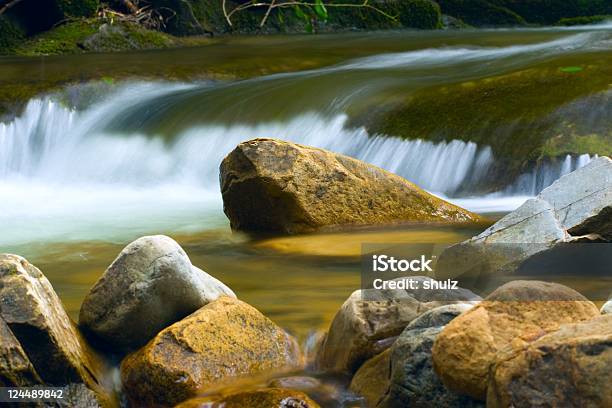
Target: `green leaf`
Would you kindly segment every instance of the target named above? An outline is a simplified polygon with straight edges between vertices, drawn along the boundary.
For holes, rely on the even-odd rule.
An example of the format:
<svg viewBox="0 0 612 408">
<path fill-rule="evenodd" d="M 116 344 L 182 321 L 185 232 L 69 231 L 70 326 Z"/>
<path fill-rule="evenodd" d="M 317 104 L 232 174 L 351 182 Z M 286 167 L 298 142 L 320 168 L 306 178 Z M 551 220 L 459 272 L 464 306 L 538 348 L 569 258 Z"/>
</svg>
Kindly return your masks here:
<svg viewBox="0 0 612 408">
<path fill-rule="evenodd" d="M 295 11 L 296 16 L 301 19 L 307 20 L 308 18 L 306 15 L 299 6 L 300 5 L 296 5 L 294 9 Z"/>
<path fill-rule="evenodd" d="M 321 19 L 326 20 L 327 20 L 328 16 L 328 13 L 326 8 L 324 4 L 323 5 L 323 0 L 315 0 L 315 5 L 314 9 L 316 13 Z"/>
<path fill-rule="evenodd" d="M 307 33 L 313 33 L 314 31 L 314 29 L 312 23 L 310 19 L 307 19 L 306 26 L 305 28 Z"/>
<path fill-rule="evenodd" d="M 583 69 L 582 67 L 576 66 L 570 66 L 568 67 L 564 67 L 560 68 L 561 73 L 562 72 L 569 73 L 577 73 L 582 71 Z"/>
</svg>

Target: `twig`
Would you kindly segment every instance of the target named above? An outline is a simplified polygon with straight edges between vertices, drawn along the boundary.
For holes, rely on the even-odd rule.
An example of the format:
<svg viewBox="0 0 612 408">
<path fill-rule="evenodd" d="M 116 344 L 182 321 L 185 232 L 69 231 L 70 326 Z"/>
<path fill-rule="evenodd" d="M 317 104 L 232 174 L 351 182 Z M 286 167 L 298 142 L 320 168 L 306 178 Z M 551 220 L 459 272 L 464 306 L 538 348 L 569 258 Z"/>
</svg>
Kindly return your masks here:
<svg viewBox="0 0 612 408">
<path fill-rule="evenodd" d="M 222 0 L 223 11 L 227 22 L 232 27 L 231 17 L 236 13 L 250 8 L 261 7 L 268 7 L 267 12 L 262 21 L 264 24 L 272 9 L 277 8 L 284 8 L 294 6 L 306 6 L 310 7 L 314 5 L 314 3 L 299 1 L 289 1 L 278 3 L 273 0 L 269 3 L 264 2 L 252 3 L 248 3 L 237 6 L 228 13 L 226 7 L 226 0 Z M 397 16 L 393 16 L 376 7 L 369 4 L 369 0 L 364 0 L 364 2 L 359 4 L 351 3 L 331 3 L 333 4 L 322 3 L 327 8 L 333 7 L 340 8 L 365 8 L 370 9 L 394 21 L 397 21 Z"/>
<path fill-rule="evenodd" d="M 265 24 L 266 20 L 267 20 L 270 13 L 274 6 L 275 2 L 275 0 L 272 0 L 265 14 L 260 23 L 260 28 L 262 28 Z"/>
<path fill-rule="evenodd" d="M 18 3 L 22 1 L 23 0 L 12 0 L 5 4 L 4 6 L 0 7 L 0 15 L 4 13 L 6 11 L 14 6 Z"/>
</svg>

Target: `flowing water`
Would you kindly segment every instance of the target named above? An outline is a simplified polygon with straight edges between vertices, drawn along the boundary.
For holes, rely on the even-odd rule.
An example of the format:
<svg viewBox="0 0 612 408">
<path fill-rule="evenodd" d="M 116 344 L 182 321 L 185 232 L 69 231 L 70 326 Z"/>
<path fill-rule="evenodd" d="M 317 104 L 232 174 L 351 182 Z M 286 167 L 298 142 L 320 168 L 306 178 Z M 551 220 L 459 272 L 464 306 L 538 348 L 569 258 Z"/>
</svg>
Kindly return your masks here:
<svg viewBox="0 0 612 408">
<path fill-rule="evenodd" d="M 404 140 L 393 135 L 369 134 L 365 128 L 349 126 L 349 113 L 432 86 L 486 78 L 544 63 L 561 64 L 560 59 L 609 53 L 612 48 L 612 27 L 603 25 L 593 29 L 503 30 L 445 33 L 404 32 L 225 40 L 204 48 L 99 56 L 57 57 L 38 60 L 0 59 L 0 71 L 12 82 L 81 69 L 84 74 L 95 69 L 112 73 L 127 66 L 154 72 L 155 77 L 176 78 L 168 72 L 181 70 L 181 81 L 130 79 L 109 85 L 96 83 L 68 87 L 66 91 L 32 99 L 18 116 L 0 125 L 0 251 L 23 254 L 43 270 L 61 296 L 69 312 L 75 317 L 84 294 L 126 243 L 141 235 L 161 233 L 175 237 L 184 247 L 194 263 L 229 284 L 239 295 L 303 340 L 312 331 L 326 327 L 343 300 L 359 285 L 359 251 L 361 242 L 458 242 L 480 232 L 482 226 L 464 227 L 421 226 L 279 239 L 232 234 L 222 209 L 217 170 L 223 157 L 240 142 L 257 137 L 272 137 L 325 148 L 369 162 L 403 176 L 431 192 L 472 210 L 496 217 L 515 208 L 561 176 L 588 163 L 593 155 L 569 156 L 529 169 L 509 186 L 493 194 L 479 195 L 475 187 L 497 160 L 490 146 L 456 140 L 438 143 L 424 140 Z M 217 69 L 234 72 L 248 69 L 251 77 L 240 80 L 206 80 L 204 73 Z"/>
</svg>

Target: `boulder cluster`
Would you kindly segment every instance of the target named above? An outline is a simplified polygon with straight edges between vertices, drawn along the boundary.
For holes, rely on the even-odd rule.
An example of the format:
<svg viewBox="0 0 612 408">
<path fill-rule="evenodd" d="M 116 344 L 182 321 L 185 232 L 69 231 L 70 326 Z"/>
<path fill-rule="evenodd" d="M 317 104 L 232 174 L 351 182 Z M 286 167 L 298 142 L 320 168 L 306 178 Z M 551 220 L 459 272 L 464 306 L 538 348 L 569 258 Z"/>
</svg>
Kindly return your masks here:
<svg viewBox="0 0 612 408">
<path fill-rule="evenodd" d="M 579 292 L 560 284 L 534 280 L 511 280 L 483 298 L 467 289 L 425 290 L 422 284 L 414 289 L 357 290 L 343 303 L 327 331 L 305 357 L 295 339 L 252 306 L 239 299 L 228 286 L 192 264 L 187 254 L 173 239 L 162 235 L 141 237 L 125 247 L 89 291 L 82 304 L 78 324 L 70 319 L 45 275 L 22 257 L 0 254 L 0 387 L 48 385 L 66 387 L 68 407 L 187 407 L 316 408 L 327 403 L 318 393 L 325 385 L 316 377 L 292 375 L 297 371 L 313 370 L 326 376 L 349 379 L 353 395 L 369 407 L 531 407 L 566 406 L 611 407 L 610 369 L 612 365 L 612 308 L 610 300 L 599 308 Z M 359 161 L 318 149 L 267 139 L 258 139 L 241 144 L 221 164 L 221 182 L 226 213 L 235 229 L 289 233 L 381 223 L 430 220 L 453 222 L 478 221 L 479 217 L 427 194 L 405 180 Z M 561 242 L 572 243 L 577 236 L 596 235 L 596 242 L 610 242 L 612 178 L 612 160 L 603 157 L 564 178 L 472 240 L 497 242 L 500 236 L 517 241 L 525 231 L 549 248 Z M 256 378 L 259 388 L 241 387 L 241 381 Z M 112 366 L 119 364 L 120 380 L 113 380 Z M 411 278 L 421 283 L 433 279 L 424 275 Z"/>
</svg>

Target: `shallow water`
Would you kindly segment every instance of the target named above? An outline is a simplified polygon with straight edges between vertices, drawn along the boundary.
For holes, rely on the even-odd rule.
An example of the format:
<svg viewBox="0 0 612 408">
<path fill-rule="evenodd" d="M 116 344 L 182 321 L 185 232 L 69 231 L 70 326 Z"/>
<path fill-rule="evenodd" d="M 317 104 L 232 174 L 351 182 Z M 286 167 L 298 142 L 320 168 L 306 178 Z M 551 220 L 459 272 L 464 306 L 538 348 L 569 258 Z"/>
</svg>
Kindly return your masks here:
<svg viewBox="0 0 612 408">
<path fill-rule="evenodd" d="M 342 233 L 316 234 L 293 237 L 250 239 L 242 234 L 232 234 L 228 228 L 215 229 L 192 234 L 170 235 L 181 244 L 194 264 L 226 283 L 234 290 L 239 298 L 255 306 L 266 315 L 304 342 L 310 332 L 326 328 L 340 305 L 352 292 L 360 287 L 360 252 L 362 243 L 432 242 L 445 243 L 458 242 L 479 232 L 480 228 L 455 226 L 413 226 L 409 227 Z M 33 245 L 16 248 L 15 252 L 22 254 L 43 271 L 59 294 L 69 314 L 77 320 L 81 301 L 89 289 L 123 248 L 124 244 L 103 242 L 80 242 L 76 243 Z"/>
</svg>

